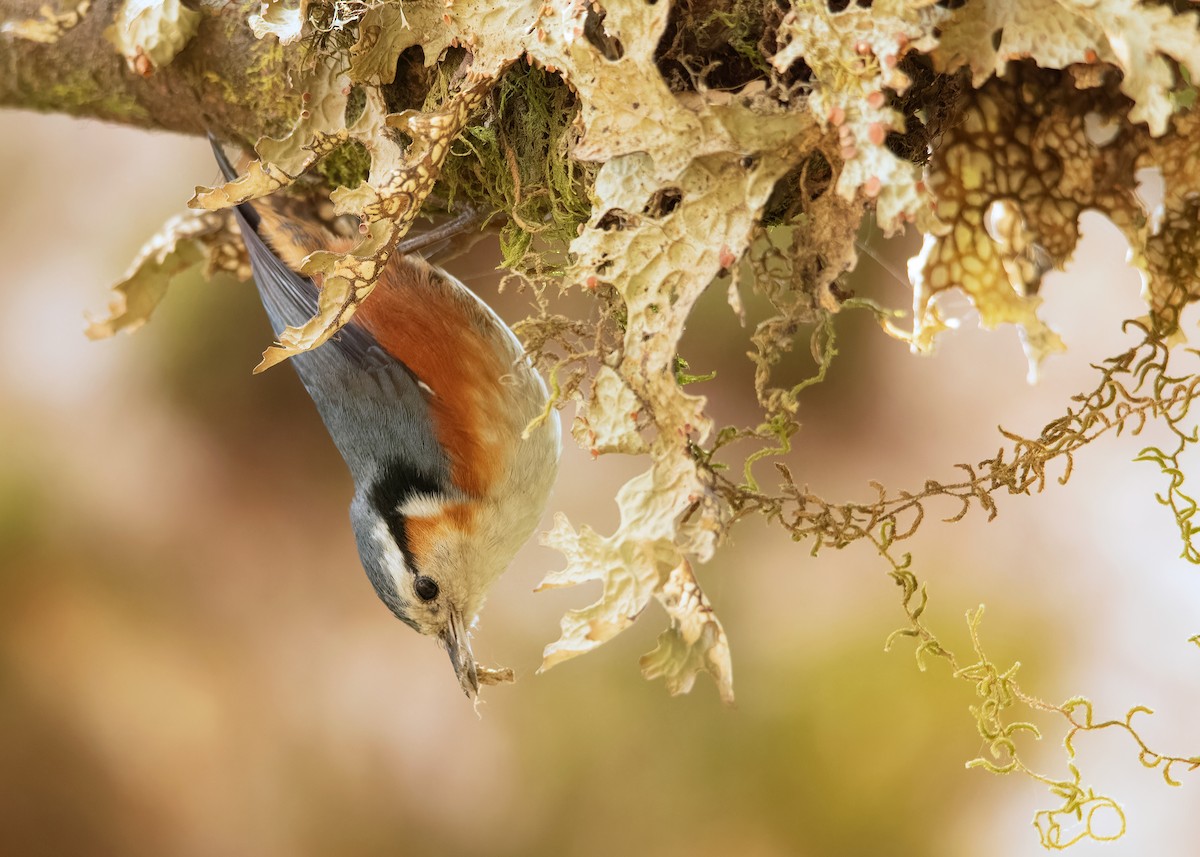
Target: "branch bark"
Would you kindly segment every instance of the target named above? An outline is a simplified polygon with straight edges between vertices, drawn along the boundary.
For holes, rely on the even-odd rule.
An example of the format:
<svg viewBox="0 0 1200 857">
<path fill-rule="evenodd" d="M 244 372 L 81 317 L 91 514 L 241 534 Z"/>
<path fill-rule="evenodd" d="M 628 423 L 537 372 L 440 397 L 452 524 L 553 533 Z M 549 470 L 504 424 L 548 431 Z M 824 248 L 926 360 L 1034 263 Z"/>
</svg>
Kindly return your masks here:
<svg viewBox="0 0 1200 857">
<path fill-rule="evenodd" d="M 171 62 L 145 78 L 133 71 L 102 33 L 113 21 L 122 0 L 94 0 L 77 24 L 50 45 L 24 39 L 4 31 L 4 24 L 42 16 L 38 0 L 0 0 L 0 106 L 55 112 L 142 127 L 200 134 L 210 130 L 224 139 L 251 142 L 264 135 L 282 135 L 291 126 L 300 108 L 298 94 L 290 87 L 288 71 L 297 67 L 303 47 L 282 48 L 274 38 L 256 39 L 246 23 L 247 9 L 255 0 L 238 0 L 216 8 L 204 6 L 198 33 Z"/>
</svg>

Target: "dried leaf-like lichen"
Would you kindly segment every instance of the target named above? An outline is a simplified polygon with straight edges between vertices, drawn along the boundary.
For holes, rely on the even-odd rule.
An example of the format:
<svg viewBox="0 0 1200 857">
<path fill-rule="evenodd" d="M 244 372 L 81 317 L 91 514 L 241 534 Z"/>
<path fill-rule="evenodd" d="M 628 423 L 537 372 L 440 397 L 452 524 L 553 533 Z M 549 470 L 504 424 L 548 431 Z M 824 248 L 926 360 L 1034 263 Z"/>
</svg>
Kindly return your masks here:
<svg viewBox="0 0 1200 857">
<path fill-rule="evenodd" d="M 277 345 L 267 349 L 255 371 L 262 371 L 293 355 L 317 347 L 334 335 L 373 289 L 382 268 L 417 215 L 423 200 L 431 192 L 450 145 L 491 86 L 491 79 L 483 78 L 469 83 L 436 112 L 388 114 L 381 95 L 374 88 L 367 91 L 361 115 L 347 128 L 345 116 L 352 87 L 346 76 L 327 64 L 311 76 L 302 116 L 290 135 L 281 140 L 261 140 L 258 146 L 266 161 L 252 165 L 247 175 L 214 190 L 199 189 L 191 204 L 215 210 L 272 192 L 350 139 L 361 141 L 371 158 L 371 178 L 353 190 L 340 189 L 331 195 L 337 214 L 357 214 L 363 239 L 346 254 L 320 250 L 309 255 L 300 266 L 303 274 L 323 276 L 317 315 L 303 326 L 286 328 Z M 385 127 L 402 127 L 414 141 L 405 149 Z"/>
<path fill-rule="evenodd" d="M 1153 136 L 1164 133 L 1174 108 L 1170 93 L 1176 88 L 1175 71 L 1167 56 L 1186 67 L 1194 79 L 1200 78 L 1200 42 L 1197 38 L 1198 15 L 1176 12 L 1167 4 L 1146 3 L 1141 0 L 976 0 L 962 5 L 943 26 L 940 45 L 933 55 L 942 68 L 969 65 L 977 88 L 992 74 L 1003 75 L 1010 61 L 1029 58 L 1042 67 L 1063 69 L 1074 64 L 1109 63 L 1122 71 L 1121 90 L 1135 103 L 1129 115 L 1132 122 L 1147 122 Z"/>
<path fill-rule="evenodd" d="M 921 176 L 917 165 L 901 160 L 884 145 L 889 132 L 905 130 L 902 115 L 891 105 L 885 91 L 903 95 L 912 82 L 900 68 L 900 61 L 908 51 L 927 53 L 936 45 L 935 28 L 946 13 L 931 0 L 889 0 L 874 3 L 869 10 L 852 5 L 840 12 L 831 12 L 825 0 L 796 0 L 780 26 L 778 39 L 785 45 L 770 59 L 777 72 L 784 72 L 801 57 L 812 72 L 813 88 L 806 100 L 809 109 L 823 125 L 835 127 L 844 164 L 837 183 L 837 193 L 850 200 L 860 191 L 876 201 L 876 219 L 889 234 L 902 226 L 903 222 L 924 214 L 929 201 L 919 187 Z"/>
<path fill-rule="evenodd" d="M 367 10 L 359 25 L 361 36 L 351 48 L 349 74 L 354 81 L 372 84 L 390 84 L 395 78 L 398 58 L 405 49 L 420 44 L 426 47 L 425 55 L 430 63 L 436 62 L 442 52 L 430 40 L 430 33 L 442 25 L 442 11 L 429 4 L 421 4 L 381 3 Z"/>
<path fill-rule="evenodd" d="M 623 510 L 621 527 L 610 537 L 617 550 L 653 557 L 658 567 L 642 579 L 665 586 L 670 570 L 689 557 L 704 561 L 710 557 L 719 534 L 721 514 L 718 503 L 688 448 L 692 438 L 702 443 L 712 429 L 702 398 L 682 392 L 672 371 L 678 343 L 692 305 L 713 279 L 746 251 L 763 205 L 800 147 L 816 138 L 815 126 L 797 123 L 794 116 L 735 102 L 716 108 L 705 104 L 694 110 L 675 102 L 672 110 L 702 128 L 699 147 L 693 139 L 689 151 L 665 151 L 662 138 L 653 153 L 613 151 L 596 177 L 593 221 L 570 246 L 577 259 L 568 276 L 611 283 L 623 299 L 627 314 L 623 351 L 616 371 L 644 406 L 658 436 L 649 445 L 656 467 L 624 488 L 638 495 L 648 492 L 667 527 L 656 529 L 656 543 L 651 550 L 637 520 Z M 580 627 L 564 619 L 564 639 L 546 649 L 548 666 L 564 648 L 576 654 Z M 558 533 L 553 544 L 568 554 L 584 552 L 591 542 L 568 531 Z M 579 581 L 591 577 L 583 562 L 553 578 L 561 584 L 564 573 Z M 620 135 L 609 142 L 625 149 L 627 139 Z M 599 421 L 585 409 L 580 418 L 590 423 Z M 612 602 L 609 613 L 620 618 L 620 605 Z"/>
<path fill-rule="evenodd" d="M 679 495 L 694 484 L 694 464 L 680 457 L 672 465 L 660 464 L 626 484 L 617 495 L 622 520 L 615 535 L 602 537 L 586 526 L 577 533 L 562 515 L 557 517 L 554 529 L 543 537 L 543 543 L 560 551 L 568 558 L 566 568 L 548 575 L 539 588 L 552 589 L 598 579 L 604 583 L 601 598 L 589 607 L 569 611 L 562 621 L 562 638 L 546 647 L 542 670 L 602 645 L 632 624 L 656 596 L 672 620 L 657 649 L 642 660 L 647 678 L 666 677 L 671 693 L 687 692 L 700 669 L 711 673 L 724 700 L 733 701 L 732 680 L 727 639 L 680 551 L 687 549 L 704 559 L 712 551 L 707 527 L 679 523 L 687 508 L 678 506 Z M 692 536 L 691 544 L 679 545 L 681 528 Z"/>
<path fill-rule="evenodd" d="M 1122 138 L 1100 145 L 1089 137 L 1086 125 L 1088 113 L 1118 113 L 1119 104 L 1107 89 L 1077 90 L 1066 74 L 1025 70 L 992 80 L 970 96 L 961 124 L 947 133 L 930 166 L 928 183 L 937 200 L 936 215 L 943 224 L 927 233 L 921 254 L 910 266 L 914 287 L 914 347 L 927 349 L 944 325 L 937 298 L 957 286 L 969 296 L 987 328 L 1007 323 L 1019 325 L 1032 376 L 1043 357 L 1065 347 L 1058 335 L 1038 318 L 1039 290 L 1045 272 L 1065 266 L 1079 238 L 1078 218 L 1086 208 L 1101 210 L 1134 241 L 1145 218 L 1135 193 L 1134 156 Z"/>
<path fill-rule="evenodd" d="M 627 454 L 643 454 L 648 448 L 639 431 L 638 423 L 641 407 L 638 399 L 625 381 L 611 367 L 601 366 L 594 377 L 588 403 L 582 407 L 571 429 L 573 437 L 582 448 L 589 450 L 594 457 L 600 454 L 615 452 Z"/>
<path fill-rule="evenodd" d="M 690 691 L 698 674 L 703 671 L 712 675 L 724 702 L 732 704 L 732 669 L 729 650 L 723 629 L 704 594 L 699 588 L 688 562 L 684 560 L 674 569 L 656 593 L 657 598 L 670 617 L 670 626 L 660 635 L 657 647 L 641 658 L 641 667 L 647 679 L 664 678 L 669 692 L 676 695 Z"/>
<path fill-rule="evenodd" d="M 286 45 L 295 42 L 300 38 L 303 26 L 308 16 L 308 0 L 263 0 L 260 9 L 248 15 L 248 23 L 255 36 L 260 39 L 270 35 L 275 36 L 281 44 Z"/>
<path fill-rule="evenodd" d="M 1200 286 L 1197 282 L 1200 261 L 1200 163 L 1195 154 L 1200 150 L 1200 113 L 1193 110 L 1177 117 L 1169 133 L 1161 137 L 1146 141 L 1138 156 L 1137 167 L 1158 170 L 1163 177 L 1164 197 L 1158 210 L 1149 214 L 1145 228 L 1139 232 L 1139 240 L 1133 243 L 1133 259 L 1143 273 L 1143 296 L 1149 306 L 1152 324 L 1160 334 L 1171 340 L 1181 339 L 1180 314 L 1184 306 L 1200 298 Z"/>
<path fill-rule="evenodd" d="M 198 266 L 203 266 L 204 277 L 210 277 L 215 271 L 223 271 L 245 281 L 250 275 L 250 267 L 244 246 L 230 228 L 228 212 L 187 212 L 172 218 L 142 249 L 120 282 L 113 287 L 114 295 L 106 318 L 89 322 L 86 333 L 89 338 L 96 339 L 111 337 L 121 330 L 133 331 L 144 324 L 161 301 L 174 278 Z"/>
<path fill-rule="evenodd" d="M 125 58 L 129 68 L 144 76 L 149 76 L 154 70 L 170 63 L 197 31 L 201 17 L 200 13 L 184 5 L 182 0 L 125 0 L 118 12 L 114 24 L 105 30 L 105 36 Z"/>
<path fill-rule="evenodd" d="M 0 21 L 0 35 L 10 35 L 17 38 L 44 44 L 51 44 L 56 42 L 67 32 L 77 26 L 90 9 L 92 0 L 81 0 L 74 7 L 63 13 L 57 13 L 48 4 L 39 8 L 39 17 L 27 19 Z"/>
</svg>

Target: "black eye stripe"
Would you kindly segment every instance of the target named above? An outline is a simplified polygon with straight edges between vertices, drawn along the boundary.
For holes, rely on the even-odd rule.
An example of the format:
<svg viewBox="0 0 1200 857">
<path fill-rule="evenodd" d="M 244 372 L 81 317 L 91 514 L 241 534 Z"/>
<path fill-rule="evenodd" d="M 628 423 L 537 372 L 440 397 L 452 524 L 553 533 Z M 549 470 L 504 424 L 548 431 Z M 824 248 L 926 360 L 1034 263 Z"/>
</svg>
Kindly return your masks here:
<svg viewBox="0 0 1200 857">
<path fill-rule="evenodd" d="M 389 530 L 403 557 L 408 571 L 415 574 L 416 569 L 413 557 L 411 553 L 407 535 L 406 520 L 404 516 L 396 513 L 385 517 Z"/>
<path fill-rule="evenodd" d="M 445 488 L 439 480 L 417 469 L 403 459 L 393 458 L 386 463 L 371 488 L 371 502 L 376 511 L 387 524 L 390 532 L 405 559 L 406 564 L 412 573 L 418 573 L 409 547 L 405 517 L 397 511 L 418 494 L 437 496 L 445 494 Z"/>
</svg>

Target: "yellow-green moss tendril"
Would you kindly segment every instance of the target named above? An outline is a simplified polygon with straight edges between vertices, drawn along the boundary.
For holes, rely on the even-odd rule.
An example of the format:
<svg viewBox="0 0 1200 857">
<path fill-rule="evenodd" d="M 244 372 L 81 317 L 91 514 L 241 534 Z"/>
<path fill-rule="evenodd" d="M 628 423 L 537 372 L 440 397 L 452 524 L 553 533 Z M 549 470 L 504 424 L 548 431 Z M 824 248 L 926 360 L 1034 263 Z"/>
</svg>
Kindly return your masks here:
<svg viewBox="0 0 1200 857">
<path fill-rule="evenodd" d="M 890 634 L 885 644 L 885 651 L 901 638 L 913 638 L 919 669 L 926 669 L 925 655 L 933 655 L 947 662 L 953 677 L 972 684 L 978 703 L 967 706 L 988 753 L 968 761 L 965 766 L 1001 775 L 1020 774 L 1042 784 L 1062 804 L 1036 812 L 1033 822 L 1043 846 L 1057 851 L 1088 838 L 1098 841 L 1113 841 L 1124 834 L 1126 827 L 1125 813 L 1117 801 L 1084 785 L 1075 758 L 1074 738 L 1080 733 L 1114 729 L 1123 732 L 1137 745 L 1139 762 L 1149 769 L 1159 769 L 1167 786 L 1179 786 L 1179 780 L 1172 774 L 1175 768 L 1193 771 L 1200 767 L 1200 757 L 1167 756 L 1151 749 L 1133 724 L 1135 715 L 1153 713 L 1145 706 L 1134 706 L 1121 719 L 1095 720 L 1091 700 L 1078 696 L 1055 705 L 1024 693 L 1016 680 L 1019 662 L 1002 669 L 986 655 L 979 633 L 984 611 L 983 605 L 965 615 L 975 661 L 962 667 L 955 653 L 945 648 L 922 618 L 927 602 L 925 585 L 913 574 L 911 554 L 894 554 L 894 533 L 889 523 L 868 537 L 890 567 L 889 573 L 903 591 L 902 606 L 910 624 Z M 1067 725 L 1063 739 L 1068 777 L 1053 777 L 1031 769 L 1022 758 L 1021 737 L 1040 740 L 1043 734 L 1034 723 L 1012 717 L 1013 710 L 1020 708 L 1031 713 L 1056 713 Z M 1103 810 L 1109 810 L 1118 823 L 1115 831 L 1105 833 L 1098 825 Z"/>
</svg>

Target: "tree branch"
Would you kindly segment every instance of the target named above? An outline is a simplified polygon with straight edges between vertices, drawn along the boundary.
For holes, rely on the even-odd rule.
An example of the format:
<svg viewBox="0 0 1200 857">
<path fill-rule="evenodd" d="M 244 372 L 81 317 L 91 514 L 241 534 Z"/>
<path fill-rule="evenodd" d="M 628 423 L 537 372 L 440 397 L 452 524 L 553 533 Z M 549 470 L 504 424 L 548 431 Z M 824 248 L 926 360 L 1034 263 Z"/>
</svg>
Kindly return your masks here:
<svg viewBox="0 0 1200 857">
<path fill-rule="evenodd" d="M 210 130 L 223 138 L 253 141 L 266 134 L 279 136 L 289 128 L 300 108 L 297 95 L 290 86 L 288 71 L 297 67 L 302 47 L 281 48 L 275 38 L 256 39 L 246 23 L 247 9 L 254 1 L 232 2 L 218 8 L 202 7 L 200 29 L 172 62 L 144 77 L 129 68 L 125 60 L 104 35 L 120 6 L 120 0 L 93 0 L 78 22 L 55 41 L 47 44 L 22 38 L 9 31 L 16 22 L 43 17 L 38 0 L 0 0 L 0 105 L 99 119 L 143 127 L 198 134 Z"/>
</svg>

